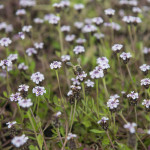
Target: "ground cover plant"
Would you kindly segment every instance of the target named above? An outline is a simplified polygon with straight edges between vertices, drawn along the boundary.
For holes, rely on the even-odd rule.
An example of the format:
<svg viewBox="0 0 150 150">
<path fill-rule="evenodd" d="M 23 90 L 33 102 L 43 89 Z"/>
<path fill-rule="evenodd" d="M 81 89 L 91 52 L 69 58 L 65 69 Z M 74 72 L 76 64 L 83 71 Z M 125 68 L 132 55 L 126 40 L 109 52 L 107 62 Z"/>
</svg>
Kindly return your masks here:
<svg viewBox="0 0 150 150">
<path fill-rule="evenodd" d="M 6 0 L 0 2 L 0 106 L 0 150 L 112 150 L 150 150 L 150 88 L 149 90 L 150 80 L 149 74 L 150 66 L 150 43 L 149 45 L 150 31 L 150 0 L 115 0 L 111 1 L 107 0 L 61 0 Z"/>
</svg>

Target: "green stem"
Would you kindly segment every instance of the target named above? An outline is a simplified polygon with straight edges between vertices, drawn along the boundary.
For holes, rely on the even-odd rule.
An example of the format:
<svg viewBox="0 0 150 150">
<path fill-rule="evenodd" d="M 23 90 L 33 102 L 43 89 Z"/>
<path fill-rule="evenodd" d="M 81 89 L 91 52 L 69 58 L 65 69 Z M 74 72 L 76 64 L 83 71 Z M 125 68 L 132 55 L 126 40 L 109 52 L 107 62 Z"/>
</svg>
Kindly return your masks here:
<svg viewBox="0 0 150 150">
<path fill-rule="evenodd" d="M 108 99 L 109 96 L 106 84 L 105 79 L 105 77 L 102 78 L 104 88 L 105 90 L 105 94 Z"/>
<path fill-rule="evenodd" d="M 115 150 L 115 148 L 111 139 L 109 135 L 109 133 L 107 129 L 106 133 L 109 140 L 111 144 L 113 149 Z"/>
<path fill-rule="evenodd" d="M 32 111 L 30 107 L 30 111 L 27 112 L 27 114 L 31 124 L 34 131 L 35 136 L 40 149 L 41 150 L 42 150 L 39 142 L 38 143 L 38 138 L 35 126 L 34 125 L 30 112 L 31 111 Z"/>
<path fill-rule="evenodd" d="M 98 79 L 96 79 L 96 87 L 97 99 L 97 114 L 99 114 L 99 96 L 98 83 Z"/>
<path fill-rule="evenodd" d="M 136 106 L 134 106 L 135 116 L 135 121 L 137 125 L 137 115 Z"/>
<path fill-rule="evenodd" d="M 74 121 L 75 114 L 76 112 L 76 108 L 77 100 L 75 98 L 75 104 L 74 108 L 73 117 L 71 123 L 70 131 L 71 133 L 73 123 Z"/>
</svg>

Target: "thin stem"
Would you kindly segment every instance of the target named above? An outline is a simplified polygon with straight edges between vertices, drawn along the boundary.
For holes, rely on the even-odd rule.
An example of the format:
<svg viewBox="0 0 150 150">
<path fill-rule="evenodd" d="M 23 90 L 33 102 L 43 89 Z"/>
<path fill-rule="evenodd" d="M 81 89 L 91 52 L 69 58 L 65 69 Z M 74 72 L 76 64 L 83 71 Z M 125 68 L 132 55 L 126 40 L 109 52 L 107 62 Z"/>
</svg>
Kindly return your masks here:
<svg viewBox="0 0 150 150">
<path fill-rule="evenodd" d="M 7 82 L 7 87 L 8 97 L 10 93 L 10 91 L 9 80 L 7 68 L 6 67 L 7 76 L 6 74 Z"/>
<path fill-rule="evenodd" d="M 59 128 L 55 129 L 57 130 L 57 133 L 62 145 L 63 145 L 63 141 L 60 133 Z"/>
<path fill-rule="evenodd" d="M 86 98 L 85 95 L 85 89 L 84 82 L 82 82 L 81 86 L 82 84 L 82 88 L 84 100 L 84 102 Z"/>
<path fill-rule="evenodd" d="M 108 99 L 109 96 L 106 84 L 105 79 L 105 77 L 102 78 L 104 88 L 105 90 L 105 94 Z"/>
<path fill-rule="evenodd" d="M 134 106 L 135 116 L 135 121 L 137 125 L 137 115 L 136 106 Z"/>
<path fill-rule="evenodd" d="M 77 100 L 75 98 L 75 104 L 74 109 L 73 116 L 71 124 L 70 131 L 71 133 L 73 123 L 74 121 L 75 114 L 76 112 L 76 108 Z"/>
<path fill-rule="evenodd" d="M 97 112 L 99 115 L 99 96 L 98 83 L 98 79 L 96 79 L 96 87 L 97 99 Z"/>
<path fill-rule="evenodd" d="M 42 150 L 40 145 L 38 141 L 38 138 L 36 130 L 34 126 L 34 123 L 33 123 L 31 115 L 29 111 L 28 110 L 27 114 L 31 124 L 34 131 L 35 136 L 40 149 L 41 150 Z M 31 107 L 30 110 L 31 112 Z"/>
<path fill-rule="evenodd" d="M 128 30 L 131 43 L 131 47 L 135 53 L 134 45 L 134 42 L 132 36 L 131 27 L 132 26 L 128 25 Z"/>
<path fill-rule="evenodd" d="M 109 135 L 109 133 L 107 129 L 106 133 L 109 140 L 111 144 L 113 149 L 115 150 L 115 148 Z"/>
<path fill-rule="evenodd" d="M 127 63 L 126 66 L 126 67 L 131 80 L 133 88 L 135 89 L 136 92 L 137 90 L 135 86 L 134 87 L 134 82 L 129 68 Z"/>
<path fill-rule="evenodd" d="M 20 114 L 21 118 L 21 122 L 23 126 L 23 124 L 24 117 L 22 113 L 22 112 L 18 103 L 17 104 Z"/>
<path fill-rule="evenodd" d="M 135 132 L 136 136 L 142 145 L 145 150 L 147 150 L 146 146 L 145 145 L 140 138 L 137 133 L 136 134 Z"/>
</svg>

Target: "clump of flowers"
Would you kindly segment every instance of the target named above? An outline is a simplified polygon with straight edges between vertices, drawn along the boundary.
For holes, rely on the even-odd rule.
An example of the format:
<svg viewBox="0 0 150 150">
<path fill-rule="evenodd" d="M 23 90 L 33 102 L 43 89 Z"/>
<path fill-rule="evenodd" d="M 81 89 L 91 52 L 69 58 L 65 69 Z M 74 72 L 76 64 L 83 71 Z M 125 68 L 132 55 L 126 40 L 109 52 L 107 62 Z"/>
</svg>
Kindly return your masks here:
<svg viewBox="0 0 150 150">
<path fill-rule="evenodd" d="M 108 129 L 108 122 L 109 118 L 105 117 L 104 117 L 96 123 L 100 124 L 103 129 L 106 130 Z"/>
<path fill-rule="evenodd" d="M 54 62 L 50 64 L 50 68 L 53 69 L 57 70 L 57 69 L 61 68 L 62 63 L 58 61 L 54 61 Z"/>
<path fill-rule="evenodd" d="M 42 73 L 38 72 L 34 73 L 33 73 L 31 77 L 31 80 L 37 84 L 38 84 L 44 80 L 44 75 Z"/>
<path fill-rule="evenodd" d="M 37 87 L 33 88 L 32 92 L 36 94 L 36 96 L 39 96 L 45 94 L 43 93 L 47 93 L 46 92 L 45 88 L 40 86 L 35 86 Z"/>
<path fill-rule="evenodd" d="M 130 105 L 134 105 L 133 106 L 137 105 L 137 101 L 139 97 L 138 93 L 137 93 L 133 91 L 130 91 L 132 92 L 128 94 L 127 97 L 129 100 Z"/>
</svg>

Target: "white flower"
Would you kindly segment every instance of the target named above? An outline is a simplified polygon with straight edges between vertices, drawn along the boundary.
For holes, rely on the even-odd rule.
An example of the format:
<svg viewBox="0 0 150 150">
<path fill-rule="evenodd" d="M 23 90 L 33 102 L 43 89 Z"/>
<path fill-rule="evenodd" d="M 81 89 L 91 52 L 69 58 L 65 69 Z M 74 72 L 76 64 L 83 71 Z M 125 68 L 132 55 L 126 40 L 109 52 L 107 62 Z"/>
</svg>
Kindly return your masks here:
<svg viewBox="0 0 150 150">
<path fill-rule="evenodd" d="M 25 32 L 30 32 L 32 28 L 32 26 L 30 25 L 26 26 L 23 26 L 22 31 Z"/>
<path fill-rule="evenodd" d="M 70 1 L 68 0 L 62 0 L 60 3 L 64 6 L 62 7 L 66 7 L 70 6 Z"/>
<path fill-rule="evenodd" d="M 122 27 L 118 24 L 114 22 L 112 22 L 111 25 L 112 29 L 115 29 L 113 30 L 119 31 L 121 28 Z"/>
<path fill-rule="evenodd" d="M 109 8 L 104 11 L 106 15 L 111 16 L 113 16 L 115 14 L 115 10 L 111 8 Z"/>
<path fill-rule="evenodd" d="M 81 90 L 81 86 L 73 85 L 72 85 L 69 87 L 73 90 L 74 89 Z"/>
<path fill-rule="evenodd" d="M 97 25 L 99 25 L 103 23 L 103 19 L 100 17 L 96 17 L 92 19 L 92 22 L 96 24 Z"/>
<path fill-rule="evenodd" d="M 26 54 L 27 52 L 28 56 L 32 56 L 33 54 L 37 54 L 37 50 L 34 48 L 28 48 L 26 51 Z"/>
<path fill-rule="evenodd" d="M 76 41 L 77 44 L 82 44 L 86 42 L 86 39 L 78 38 Z"/>
<path fill-rule="evenodd" d="M 0 10 L 4 8 L 4 5 L 2 4 L 0 4 Z"/>
<path fill-rule="evenodd" d="M 19 32 L 18 34 L 19 36 L 22 40 L 25 39 L 25 34 L 23 32 Z"/>
<path fill-rule="evenodd" d="M 75 10 L 82 10 L 84 7 L 84 5 L 82 4 L 75 4 L 74 7 Z"/>
<path fill-rule="evenodd" d="M 135 24 L 141 23 L 142 21 L 139 17 L 129 16 L 124 16 L 122 20 L 127 23 L 130 24 L 132 23 Z"/>
<path fill-rule="evenodd" d="M 73 81 L 73 85 L 80 85 L 80 83 L 78 79 L 76 78 L 72 78 L 71 81 Z"/>
<path fill-rule="evenodd" d="M 111 68 L 109 67 L 111 66 L 107 63 L 100 63 L 102 64 L 98 64 L 100 65 L 96 67 L 96 69 L 100 67 L 100 68 L 104 70 L 105 69 Z"/>
<path fill-rule="evenodd" d="M 7 68 L 12 66 L 12 61 L 8 59 L 8 61 L 6 58 L 5 60 L 1 60 L 0 64 L 0 68 L 1 66 L 3 70 L 4 69 L 7 67 Z"/>
<path fill-rule="evenodd" d="M 150 70 L 150 65 L 144 64 L 139 67 L 141 71 L 145 72 L 149 70 Z"/>
<path fill-rule="evenodd" d="M 73 138 L 76 138 L 78 136 L 76 134 L 68 133 L 67 140 L 69 140 Z"/>
<path fill-rule="evenodd" d="M 20 93 L 14 93 L 16 94 L 11 94 L 10 97 L 10 101 L 18 101 L 22 99 L 22 96 L 21 98 Z"/>
<path fill-rule="evenodd" d="M 62 113 L 59 111 L 54 115 L 57 117 L 59 117 Z"/>
<path fill-rule="evenodd" d="M 13 61 L 18 59 L 18 54 L 10 54 L 7 58 L 7 60 Z"/>
<path fill-rule="evenodd" d="M 27 67 L 24 63 L 22 63 L 18 65 L 18 69 L 21 70 L 27 70 L 28 69 L 28 65 Z"/>
<path fill-rule="evenodd" d="M 12 30 L 14 29 L 12 24 L 10 24 L 6 26 L 5 31 L 7 33 L 14 31 Z"/>
<path fill-rule="evenodd" d="M 87 76 L 87 72 L 86 74 L 83 70 L 81 73 L 76 76 L 76 80 L 77 79 L 81 81 L 83 81 Z"/>
<path fill-rule="evenodd" d="M 36 86 L 37 87 L 33 88 L 32 92 L 36 94 L 36 96 L 39 96 L 44 94 L 45 92 L 46 94 L 46 91 L 44 87 Z"/>
<path fill-rule="evenodd" d="M 95 79 L 96 77 L 96 79 L 104 77 L 104 73 L 102 69 L 100 70 L 94 69 L 94 70 L 90 72 L 90 75 L 92 79 Z"/>
<path fill-rule="evenodd" d="M 119 104 L 119 100 L 113 97 L 114 98 L 110 98 L 107 103 L 107 107 L 109 107 L 109 109 L 113 109 L 117 108 Z"/>
<path fill-rule="evenodd" d="M 94 33 L 94 37 L 97 39 L 105 38 L 104 37 L 105 35 L 101 33 Z"/>
<path fill-rule="evenodd" d="M 114 44 L 112 47 L 112 49 L 114 52 L 119 51 L 123 48 L 123 45 L 121 44 Z"/>
<path fill-rule="evenodd" d="M 98 123 L 98 124 L 102 123 L 106 123 L 109 119 L 110 118 L 104 117 L 96 123 Z"/>
<path fill-rule="evenodd" d="M 97 31 L 97 27 L 96 26 L 91 24 L 89 24 L 85 25 L 82 29 L 83 34 L 84 33 L 88 33 Z"/>
<path fill-rule="evenodd" d="M 143 52 L 145 54 L 146 54 L 150 53 L 150 48 L 146 47 L 144 47 Z"/>
<path fill-rule="evenodd" d="M 70 55 L 63 55 L 62 54 L 61 59 L 63 62 L 70 61 Z"/>
<path fill-rule="evenodd" d="M 50 68 L 52 69 L 56 69 L 61 68 L 62 63 L 58 61 L 52 61 L 54 62 L 50 64 Z"/>
<path fill-rule="evenodd" d="M 35 48 L 38 49 L 43 49 L 44 43 L 43 42 L 39 43 L 35 42 L 37 43 L 34 43 Z"/>
<path fill-rule="evenodd" d="M 65 38 L 65 39 L 67 42 L 71 42 L 75 39 L 75 35 L 73 34 L 71 35 L 67 35 Z"/>
<path fill-rule="evenodd" d="M 0 30 L 6 29 L 7 26 L 6 22 L 1 22 L 0 25 Z"/>
<path fill-rule="evenodd" d="M 83 27 L 84 23 L 82 22 L 75 22 L 74 25 L 77 29 L 81 29 Z"/>
<path fill-rule="evenodd" d="M 53 15 L 51 15 L 51 16 L 48 21 L 49 21 L 50 25 L 51 24 L 57 25 L 60 19 L 60 17 Z"/>
<path fill-rule="evenodd" d="M 147 134 L 149 134 L 150 136 L 150 128 L 147 132 Z"/>
<path fill-rule="evenodd" d="M 7 123 L 5 124 L 9 127 L 7 128 L 11 128 L 14 124 L 18 123 L 15 121 L 10 122 Z"/>
<path fill-rule="evenodd" d="M 106 64 L 110 61 L 105 57 L 101 57 L 97 58 L 97 64 L 101 64 L 106 63 Z"/>
<path fill-rule="evenodd" d="M 128 123 L 124 125 L 124 128 L 128 129 L 130 132 L 131 133 L 135 133 L 135 127 L 138 125 L 135 123 L 129 123 L 128 121 Z"/>
<path fill-rule="evenodd" d="M 77 45 L 79 46 L 76 46 L 73 50 L 75 54 L 79 54 L 85 52 L 85 48 L 83 46 Z"/>
<path fill-rule="evenodd" d="M 67 26 L 65 25 L 61 27 L 61 31 L 64 32 L 70 32 L 70 26 Z"/>
<path fill-rule="evenodd" d="M 20 147 L 26 143 L 28 139 L 28 137 L 23 134 L 22 136 L 15 136 L 11 141 L 12 144 L 18 148 Z"/>
<path fill-rule="evenodd" d="M 89 87 L 94 87 L 94 82 L 88 79 L 89 80 L 85 81 L 86 86 Z"/>
<path fill-rule="evenodd" d="M 26 13 L 26 10 L 24 9 L 18 9 L 16 12 L 17 17 L 18 16 L 27 14 Z"/>
<path fill-rule="evenodd" d="M 36 5 L 36 0 L 20 0 L 19 3 L 20 6 L 25 7 L 31 7 Z"/>
<path fill-rule="evenodd" d="M 142 105 L 143 105 L 147 108 L 149 108 L 150 106 L 150 100 L 148 100 L 144 99 L 142 103 Z"/>
<path fill-rule="evenodd" d="M 18 101 L 19 106 L 23 107 L 24 108 L 28 108 L 32 106 L 33 104 L 31 100 L 32 99 L 23 99 Z"/>
<path fill-rule="evenodd" d="M 133 91 L 131 91 L 131 93 L 127 95 L 128 98 L 137 99 L 139 98 L 138 93 L 136 93 Z"/>
<path fill-rule="evenodd" d="M 121 59 L 126 60 L 132 57 L 131 53 L 128 52 L 128 53 L 123 52 L 120 56 L 120 58 L 123 58 Z"/>
<path fill-rule="evenodd" d="M 67 93 L 67 96 L 69 96 L 73 95 L 73 91 L 72 90 L 68 90 L 70 91 Z"/>
<path fill-rule="evenodd" d="M 45 21 L 43 19 L 39 18 L 34 18 L 34 23 L 39 24 L 41 24 Z"/>
<path fill-rule="evenodd" d="M 26 91 L 27 92 L 29 88 L 29 86 L 25 84 L 21 84 L 23 85 L 19 85 L 18 91 L 20 92 L 21 91 Z"/>
<path fill-rule="evenodd" d="M 143 11 L 138 7 L 133 7 L 132 10 L 134 13 L 141 13 Z"/>
<path fill-rule="evenodd" d="M 141 81 L 141 85 L 150 85 L 150 79 L 148 78 L 143 79 Z"/>
<path fill-rule="evenodd" d="M 65 6 L 61 3 L 55 3 L 52 5 L 55 9 L 56 8 L 60 9 L 64 7 Z"/>
<path fill-rule="evenodd" d="M 9 38 L 5 37 L 3 38 L 1 38 L 0 41 L 0 45 L 6 47 L 8 47 L 12 42 L 13 41 Z"/>
<path fill-rule="evenodd" d="M 31 77 L 31 79 L 34 83 L 38 84 L 44 80 L 44 75 L 42 73 L 38 72 L 34 73 L 33 73 Z"/>
</svg>

